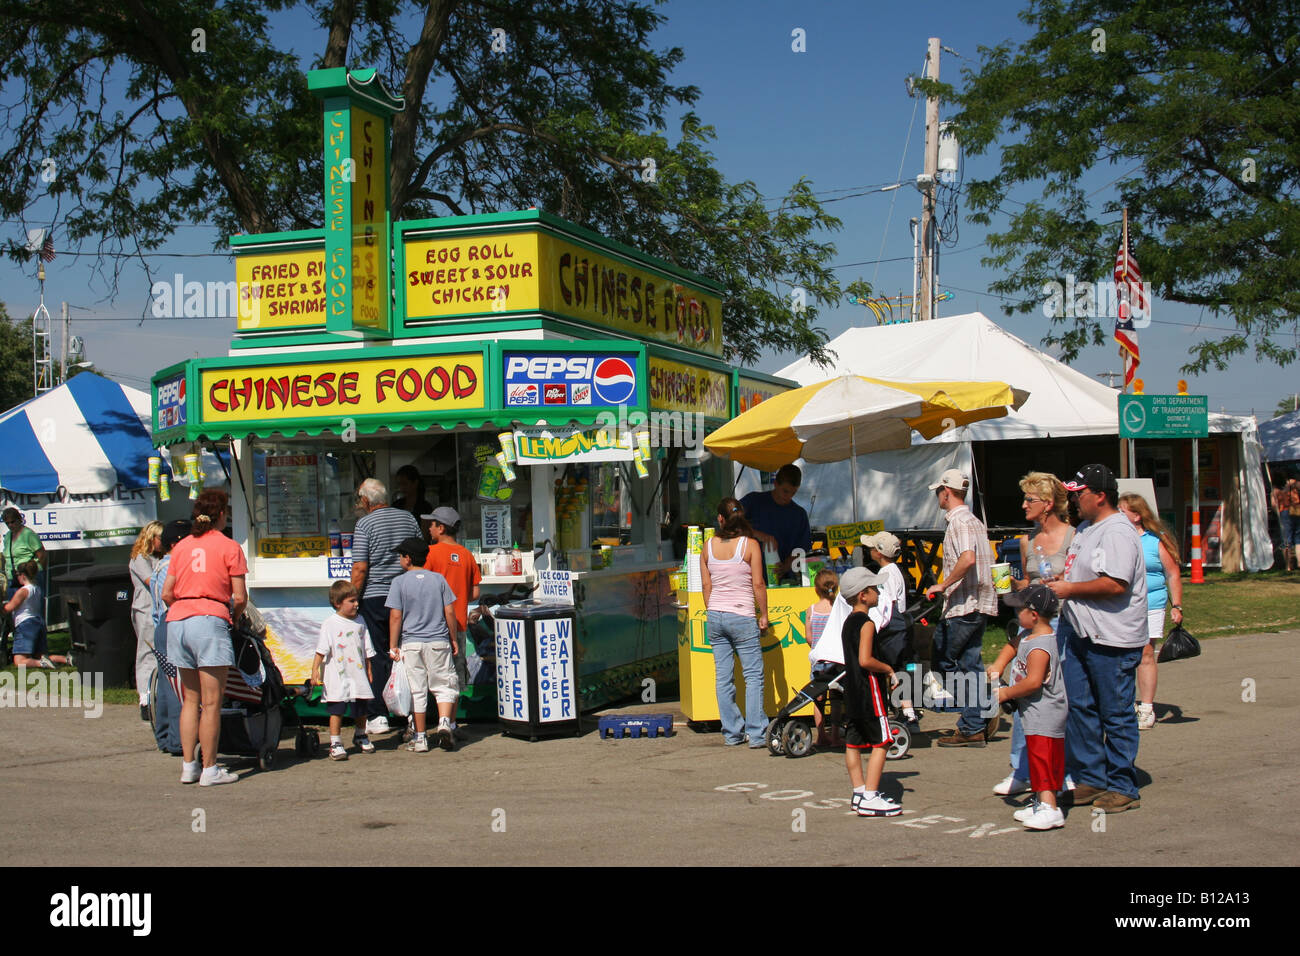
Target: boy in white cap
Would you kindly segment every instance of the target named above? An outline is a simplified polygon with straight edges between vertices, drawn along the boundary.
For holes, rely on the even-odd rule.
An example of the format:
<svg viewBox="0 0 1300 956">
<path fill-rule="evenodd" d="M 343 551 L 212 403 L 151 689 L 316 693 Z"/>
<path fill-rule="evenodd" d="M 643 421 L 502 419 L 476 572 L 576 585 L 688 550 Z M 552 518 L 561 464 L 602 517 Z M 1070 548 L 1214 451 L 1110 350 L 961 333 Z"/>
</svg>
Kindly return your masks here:
<svg viewBox="0 0 1300 956">
<path fill-rule="evenodd" d="M 902 572 L 896 561 L 901 550 L 901 540 L 891 533 L 883 531 L 873 535 L 861 535 L 861 541 L 878 567 L 880 601 L 870 614 L 877 627 L 877 657 L 886 661 L 896 670 L 904 669 L 914 658 L 906 612 L 906 589 Z M 903 717 L 912 733 L 920 733 L 919 719 L 911 699 L 899 701 Z"/>
<path fill-rule="evenodd" d="M 853 612 L 845 622 L 841 633 L 845 663 L 844 691 L 847 725 L 845 733 L 846 767 L 853 787 L 852 808 L 859 816 L 872 817 L 898 816 L 902 807 L 879 791 L 880 780 L 893 736 L 889 726 L 886 699 L 895 678 L 892 666 L 874 656 L 876 627 L 869 613 L 878 603 L 880 578 L 863 568 L 853 567 L 840 578 L 840 593 L 851 606 Z M 864 774 L 861 750 L 870 750 Z"/>
</svg>

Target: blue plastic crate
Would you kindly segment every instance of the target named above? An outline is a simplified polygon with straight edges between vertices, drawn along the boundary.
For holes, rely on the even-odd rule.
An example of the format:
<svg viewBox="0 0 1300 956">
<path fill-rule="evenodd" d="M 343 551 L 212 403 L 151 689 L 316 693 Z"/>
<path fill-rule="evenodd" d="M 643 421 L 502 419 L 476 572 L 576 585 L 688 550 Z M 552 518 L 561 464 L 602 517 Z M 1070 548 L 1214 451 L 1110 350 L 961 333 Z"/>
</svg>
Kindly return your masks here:
<svg viewBox="0 0 1300 956">
<path fill-rule="evenodd" d="M 612 714 L 599 717 L 598 729 L 601 739 L 613 736 L 614 738 L 672 736 L 672 714 L 634 714 L 624 715 Z"/>
</svg>

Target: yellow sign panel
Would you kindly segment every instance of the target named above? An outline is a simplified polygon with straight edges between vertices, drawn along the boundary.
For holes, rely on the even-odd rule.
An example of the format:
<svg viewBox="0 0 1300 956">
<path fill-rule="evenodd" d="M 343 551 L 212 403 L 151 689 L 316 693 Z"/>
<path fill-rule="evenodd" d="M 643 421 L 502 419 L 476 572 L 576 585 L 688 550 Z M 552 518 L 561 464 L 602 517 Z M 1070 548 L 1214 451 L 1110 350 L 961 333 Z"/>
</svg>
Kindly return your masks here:
<svg viewBox="0 0 1300 956">
<path fill-rule="evenodd" d="M 384 414 L 393 415 L 436 411 L 454 407 L 460 410 L 485 408 L 484 365 L 481 352 L 430 357 L 416 356 L 355 359 L 240 368 L 206 368 L 201 373 L 201 418 L 204 424 L 272 419 L 330 418 Z"/>
<path fill-rule="evenodd" d="M 753 379 L 746 378 L 742 376 L 738 379 L 737 391 L 738 395 L 738 413 L 746 411 L 762 402 L 786 391 L 783 387 Z"/>
<path fill-rule="evenodd" d="M 729 418 L 730 374 L 664 359 L 651 355 L 648 359 L 650 386 L 650 408 L 659 410 L 701 413 L 708 417 L 725 419 Z"/>
<path fill-rule="evenodd" d="M 495 312 L 537 310 L 539 305 L 538 258 L 538 235 L 535 231 L 469 238 L 408 241 L 405 246 L 406 315 L 411 318 L 443 318 Z"/>
<path fill-rule="evenodd" d="M 828 542 L 828 548 L 860 546 L 860 537 L 865 534 L 874 534 L 885 530 L 883 520 L 874 520 L 831 526 L 827 526 L 826 531 Z"/>
<path fill-rule="evenodd" d="M 352 185 L 352 321 L 354 326 L 376 329 L 387 328 L 389 254 L 386 216 L 385 121 L 354 106 L 351 110 L 351 151 L 353 156 L 355 181 Z"/>
<path fill-rule="evenodd" d="M 258 556 L 265 558 L 316 557 L 329 554 L 329 539 L 324 536 L 310 536 L 304 537 L 258 538 Z"/>
<path fill-rule="evenodd" d="M 721 301 L 718 296 L 646 267 L 533 229 L 487 236 L 408 240 L 405 246 L 406 319 L 411 320 L 489 315 L 493 313 L 541 310 L 636 337 L 719 355 L 722 349 Z"/>
<path fill-rule="evenodd" d="M 239 298 L 237 328 L 241 330 L 252 330 L 325 325 L 325 255 L 323 249 L 238 255 L 236 259 L 236 278 Z"/>
</svg>

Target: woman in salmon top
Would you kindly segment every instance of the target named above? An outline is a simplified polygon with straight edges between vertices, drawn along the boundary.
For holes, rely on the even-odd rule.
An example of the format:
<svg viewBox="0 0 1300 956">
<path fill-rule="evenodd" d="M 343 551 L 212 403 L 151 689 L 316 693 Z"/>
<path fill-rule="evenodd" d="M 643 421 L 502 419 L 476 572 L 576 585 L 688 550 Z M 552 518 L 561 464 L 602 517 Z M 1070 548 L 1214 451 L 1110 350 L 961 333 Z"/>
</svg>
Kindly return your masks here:
<svg viewBox="0 0 1300 956">
<path fill-rule="evenodd" d="M 238 621 L 248 603 L 245 582 L 247 567 L 241 547 L 224 534 L 228 497 L 223 490 L 202 491 L 194 505 L 192 533 L 174 546 L 161 597 L 167 605 L 167 645 L 169 659 L 177 666 L 184 691 L 180 727 L 184 763 L 180 782 L 207 786 L 238 781 L 237 776 L 216 765 L 220 731 L 220 707 L 229 667 L 236 664 L 230 632 L 233 621 Z M 193 751 L 202 743 L 202 772 Z"/>
</svg>

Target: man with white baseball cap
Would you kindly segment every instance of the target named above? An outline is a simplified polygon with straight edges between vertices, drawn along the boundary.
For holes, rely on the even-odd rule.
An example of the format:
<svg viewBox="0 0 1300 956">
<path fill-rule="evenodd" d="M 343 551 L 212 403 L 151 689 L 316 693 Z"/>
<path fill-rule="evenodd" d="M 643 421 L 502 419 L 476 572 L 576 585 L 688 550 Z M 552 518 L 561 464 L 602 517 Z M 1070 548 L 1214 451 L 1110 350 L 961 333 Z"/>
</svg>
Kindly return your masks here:
<svg viewBox="0 0 1300 956">
<path fill-rule="evenodd" d="M 936 741 L 940 747 L 983 747 L 1000 723 L 1001 712 L 991 719 L 983 716 L 976 695 L 976 688 L 982 685 L 984 673 L 981 654 L 987 616 L 997 615 L 997 600 L 991 575 L 992 558 L 986 526 L 970 510 L 965 501 L 970 485 L 969 478 L 958 469 L 947 469 L 930 489 L 934 492 L 947 522 L 943 545 L 942 582 L 927 589 L 927 599 L 942 593 L 946 600 L 944 615 L 935 629 L 931 662 L 934 669 L 951 678 L 962 675 L 967 697 L 954 733 Z"/>
</svg>

